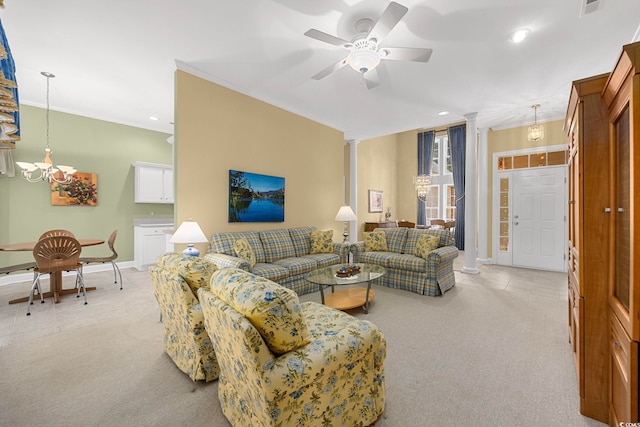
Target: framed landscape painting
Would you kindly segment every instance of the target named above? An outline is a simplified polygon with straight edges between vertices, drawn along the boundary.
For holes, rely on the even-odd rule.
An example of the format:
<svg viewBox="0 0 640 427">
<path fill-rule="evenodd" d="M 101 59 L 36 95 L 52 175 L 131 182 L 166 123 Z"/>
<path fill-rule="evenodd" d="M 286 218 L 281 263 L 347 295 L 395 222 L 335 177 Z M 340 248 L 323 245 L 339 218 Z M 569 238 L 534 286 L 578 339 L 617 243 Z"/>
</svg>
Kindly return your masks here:
<svg viewBox="0 0 640 427">
<path fill-rule="evenodd" d="M 369 190 L 369 212 L 372 213 L 383 212 L 383 195 L 382 191 L 373 190 Z"/>
<path fill-rule="evenodd" d="M 229 189 L 228 222 L 284 222 L 285 183 L 285 178 L 233 170 L 229 170 Z"/>
</svg>

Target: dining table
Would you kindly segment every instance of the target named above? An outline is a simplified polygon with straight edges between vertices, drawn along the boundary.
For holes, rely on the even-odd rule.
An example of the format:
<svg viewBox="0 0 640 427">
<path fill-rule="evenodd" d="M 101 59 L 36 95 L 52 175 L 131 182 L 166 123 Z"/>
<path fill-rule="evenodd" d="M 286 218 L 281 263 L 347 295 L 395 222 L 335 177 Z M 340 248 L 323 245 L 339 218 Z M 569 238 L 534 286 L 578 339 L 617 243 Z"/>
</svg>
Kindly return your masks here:
<svg viewBox="0 0 640 427">
<path fill-rule="evenodd" d="M 62 271 L 60 271 L 50 274 L 50 291 L 43 294 L 44 298 L 53 297 L 55 303 L 59 303 L 59 299 L 61 295 L 71 294 L 77 292 L 77 288 L 69 289 L 62 289 Z M 33 241 L 34 242 L 13 243 L 13 244 L 0 245 L 0 251 L 7 251 L 32 252 L 37 242 Z M 101 239 L 77 239 L 82 247 L 94 246 L 106 243 Z M 9 304 L 19 303 L 28 301 L 29 297 L 27 296 L 9 301 Z M 85 287 L 85 291 L 95 290 L 97 287 Z"/>
</svg>

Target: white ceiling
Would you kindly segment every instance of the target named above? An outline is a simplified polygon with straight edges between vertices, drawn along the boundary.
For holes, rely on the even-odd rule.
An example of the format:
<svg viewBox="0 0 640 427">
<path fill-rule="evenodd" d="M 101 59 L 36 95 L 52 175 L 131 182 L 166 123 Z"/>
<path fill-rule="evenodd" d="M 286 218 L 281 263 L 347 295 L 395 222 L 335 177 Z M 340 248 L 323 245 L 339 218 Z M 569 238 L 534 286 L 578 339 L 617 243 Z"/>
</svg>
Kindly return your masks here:
<svg viewBox="0 0 640 427">
<path fill-rule="evenodd" d="M 381 44 L 388 46 L 433 48 L 429 63 L 385 61 L 378 67 L 381 85 L 368 91 L 359 74 L 347 67 L 317 82 L 309 77 L 346 56 L 346 50 L 303 36 L 310 27 L 349 40 L 355 35 L 354 21 L 365 16 L 376 21 L 388 4 L 387 0 L 191 0 L 182 2 L 161 0 L 29 0 L 5 0 L 0 16 L 16 64 L 20 103 L 44 107 L 46 80 L 39 72 L 47 71 L 57 75 L 51 82 L 51 105 L 52 109 L 173 134 L 174 71 L 179 68 L 344 132 L 346 139 L 365 139 L 418 128 L 435 127 L 464 120 L 464 115 L 477 111 L 479 128 L 504 129 L 533 123 L 532 104 L 540 104 L 538 122 L 564 118 L 572 80 L 612 71 L 623 45 L 640 39 L 640 0 L 604 0 L 602 9 L 580 17 L 581 0 L 397 0 L 410 10 Z M 505 37 L 522 26 L 531 29 L 531 36 L 519 45 L 510 44 Z M 442 109 L 451 111 L 448 116 L 437 116 Z"/>
</svg>

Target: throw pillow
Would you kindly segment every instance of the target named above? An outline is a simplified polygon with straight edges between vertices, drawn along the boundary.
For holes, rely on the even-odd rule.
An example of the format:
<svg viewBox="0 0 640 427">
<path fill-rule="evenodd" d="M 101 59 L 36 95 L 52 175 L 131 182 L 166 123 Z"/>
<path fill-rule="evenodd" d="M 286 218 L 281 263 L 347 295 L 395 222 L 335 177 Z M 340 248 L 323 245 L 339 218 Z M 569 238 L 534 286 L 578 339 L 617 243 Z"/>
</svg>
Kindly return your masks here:
<svg viewBox="0 0 640 427">
<path fill-rule="evenodd" d="M 252 269 L 256 263 L 255 255 L 249 243 L 246 238 L 240 238 L 235 240 L 234 245 L 234 249 L 238 257 L 242 258 L 248 262 Z"/>
<path fill-rule="evenodd" d="M 430 252 L 437 248 L 439 243 L 439 238 L 435 236 L 428 235 L 427 233 L 423 233 L 419 238 L 415 248 L 414 255 L 422 258 L 426 259 Z"/>
<path fill-rule="evenodd" d="M 311 247 L 310 254 L 329 253 L 333 253 L 333 230 L 328 230 L 326 231 L 312 231 L 310 234 Z"/>
<path fill-rule="evenodd" d="M 265 278 L 254 275 L 243 270 L 231 268 L 219 269 L 213 276 L 210 285 L 210 291 L 235 310 L 245 316 L 258 331 L 271 351 L 276 354 L 280 354 L 294 350 L 308 343 L 311 337 L 306 320 L 303 316 L 301 307 L 297 294 L 293 291 Z"/>
<path fill-rule="evenodd" d="M 365 252 L 380 251 L 388 251 L 388 248 L 386 240 L 386 235 L 384 231 L 375 231 L 366 233 L 365 231 L 364 236 Z"/>
<path fill-rule="evenodd" d="M 178 273 L 187 283 L 196 297 L 199 288 L 203 287 L 208 289 L 211 276 L 217 269 L 215 264 L 203 258 L 194 256 L 192 257 L 186 257 L 179 262 L 179 268 Z"/>
</svg>

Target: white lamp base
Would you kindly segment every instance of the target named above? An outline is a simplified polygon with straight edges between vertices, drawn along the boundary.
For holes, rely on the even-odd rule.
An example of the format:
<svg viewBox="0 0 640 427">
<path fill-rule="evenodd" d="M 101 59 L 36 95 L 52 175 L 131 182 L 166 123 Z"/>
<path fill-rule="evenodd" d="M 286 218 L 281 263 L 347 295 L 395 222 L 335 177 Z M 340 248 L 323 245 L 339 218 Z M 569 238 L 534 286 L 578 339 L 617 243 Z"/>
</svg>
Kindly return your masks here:
<svg viewBox="0 0 640 427">
<path fill-rule="evenodd" d="M 193 244 L 189 244 L 186 249 L 182 252 L 183 255 L 188 256 L 199 256 L 200 254 L 199 250 L 194 247 Z"/>
</svg>

